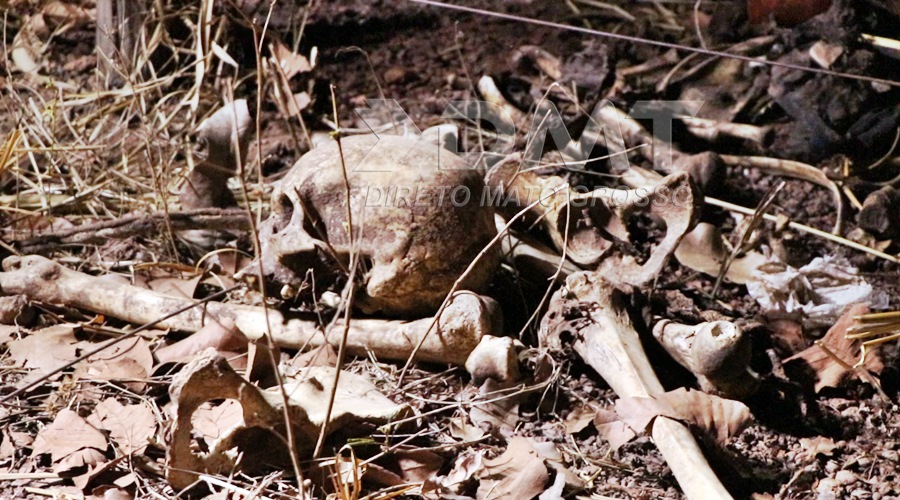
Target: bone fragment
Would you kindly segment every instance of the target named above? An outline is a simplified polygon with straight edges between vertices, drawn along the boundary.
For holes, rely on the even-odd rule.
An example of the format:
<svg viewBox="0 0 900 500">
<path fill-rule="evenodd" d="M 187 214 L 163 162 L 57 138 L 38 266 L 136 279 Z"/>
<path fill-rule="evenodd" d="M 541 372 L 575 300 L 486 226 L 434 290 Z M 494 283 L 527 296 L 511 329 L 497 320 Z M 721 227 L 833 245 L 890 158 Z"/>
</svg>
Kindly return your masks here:
<svg viewBox="0 0 900 500">
<path fill-rule="evenodd" d="M 549 279 L 558 273 L 562 279 L 573 273 L 582 270 L 567 259 L 563 259 L 558 252 L 531 238 L 526 234 L 517 234 L 510 230 L 501 238 L 501 254 L 504 261 L 520 272 L 533 274 L 535 279 Z M 495 220 L 497 224 L 498 232 L 505 229 L 507 221 L 497 213 Z"/>
<path fill-rule="evenodd" d="M 749 367 L 751 348 L 749 340 L 738 326 L 731 322 L 725 321 L 706 322 L 695 325 L 686 325 L 663 319 L 654 326 L 653 335 L 673 358 L 696 376 L 701 387 L 704 391 L 732 399 L 742 399 L 752 394 L 757 387 L 757 379 Z"/>
<path fill-rule="evenodd" d="M 559 347 L 564 339 L 571 338 L 572 348 L 607 381 L 619 397 L 651 397 L 656 394 L 662 394 L 664 390 L 642 348 L 640 339 L 623 307 L 621 294 L 597 273 L 581 272 L 570 276 L 562 289 L 555 294 L 541 329 L 543 342 L 550 346 Z M 695 500 L 732 498 L 710 467 L 690 430 L 683 423 L 664 417 L 657 417 L 654 421 L 651 433 L 654 441 L 670 467 L 687 498 Z"/>
<path fill-rule="evenodd" d="M 593 266 L 603 258 L 611 247 L 610 239 L 603 235 L 611 230 L 620 237 L 625 237 L 625 228 L 615 220 L 613 214 L 602 199 L 581 197 L 563 178 L 556 176 L 541 176 L 535 171 L 526 169 L 520 157 L 512 155 L 490 169 L 484 181 L 495 194 L 499 193 L 502 198 L 498 208 L 506 217 L 513 217 L 520 208 L 534 204 L 527 214 L 530 222 L 539 221 L 557 249 L 578 265 Z M 585 203 L 570 203 L 577 198 Z"/>
<path fill-rule="evenodd" d="M 502 384 L 514 383 L 520 380 L 520 375 L 518 357 L 518 350 L 524 346 L 510 337 L 503 337 L 485 336 L 472 352 L 466 362 L 465 367 L 472 377 L 473 382 L 479 386 L 487 379 L 492 379 Z"/>
<path fill-rule="evenodd" d="M 684 124 L 691 133 L 696 136 L 713 142 L 718 140 L 722 137 L 729 137 L 736 138 L 752 142 L 761 146 L 765 146 L 770 139 L 772 134 L 772 127 L 761 127 L 747 124 L 717 121 L 713 120 L 693 117 L 691 118 L 683 118 Z"/>
<path fill-rule="evenodd" d="M 44 257 L 43 256 L 9 257 L 3 261 L 4 272 L 0 273 L 0 289 L 5 294 L 22 294 L 34 301 L 55 303 L 99 313 L 134 323 L 150 323 L 189 304 L 189 300 L 165 295 L 141 288 L 113 282 L 68 269 Z M 371 319 L 353 319 L 350 324 L 347 347 L 349 354 L 364 356 L 370 352 L 380 359 L 406 360 L 423 337 L 427 337 L 416 355 L 416 360 L 463 365 L 483 336 L 492 333 L 494 310 L 486 299 L 471 293 L 457 294 L 437 323 L 437 329 L 426 336 L 434 318 L 410 321 Z M 191 309 L 159 323 L 159 327 L 191 332 L 197 331 L 210 321 L 228 318 L 252 341 L 264 337 L 268 317 L 272 338 L 279 347 L 295 349 L 320 346 L 327 342 L 335 346 L 340 342 L 340 328 L 326 339 L 315 320 L 289 316 L 271 308 L 211 302 L 204 306 Z"/>
</svg>

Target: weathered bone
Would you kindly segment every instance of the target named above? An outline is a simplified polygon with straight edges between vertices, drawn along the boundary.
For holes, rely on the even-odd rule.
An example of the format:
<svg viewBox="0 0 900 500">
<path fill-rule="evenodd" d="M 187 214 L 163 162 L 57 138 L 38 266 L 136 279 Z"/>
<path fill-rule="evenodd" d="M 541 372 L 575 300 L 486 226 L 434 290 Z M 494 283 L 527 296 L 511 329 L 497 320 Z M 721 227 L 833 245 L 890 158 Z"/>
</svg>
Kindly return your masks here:
<svg viewBox="0 0 900 500">
<path fill-rule="evenodd" d="M 575 263 L 585 267 L 597 267 L 616 283 L 634 286 L 641 286 L 653 280 L 659 273 L 686 233 L 694 227 L 699 213 L 700 196 L 688 173 L 680 172 L 657 180 L 652 185 L 633 190 L 611 189 L 602 188 L 588 193 L 576 193 L 563 178 L 552 176 L 540 176 L 533 171 L 522 169 L 520 160 L 515 155 L 491 168 L 486 178 L 489 187 L 497 190 L 504 197 L 500 209 L 509 212 L 536 200 L 546 198 L 532 207 L 529 213 L 534 221 L 539 220 L 556 247 Z M 640 212 L 661 219 L 666 227 L 666 235 L 653 251 L 649 259 L 642 264 L 622 251 L 629 238 L 625 222 Z M 613 241 L 621 243 L 614 249 Z"/>
<path fill-rule="evenodd" d="M 676 323 L 670 320 L 664 319 L 654 324 L 653 335 L 673 358 L 696 376 L 701 387 L 704 391 L 732 399 L 743 399 L 755 391 L 758 380 L 750 369 L 751 346 L 749 340 L 738 326 L 731 322 L 725 321 L 704 322 L 693 326 Z"/>
<path fill-rule="evenodd" d="M 404 317 L 421 317 L 435 312 L 458 279 L 496 234 L 492 208 L 480 201 L 484 186 L 482 176 L 458 156 L 433 144 L 415 138 L 373 134 L 347 137 L 318 147 L 303 156 L 273 188 L 270 217 L 260 225 L 260 261 L 267 280 L 297 288 L 303 284 L 309 271 L 314 271 L 319 290 L 326 288 L 328 278 L 348 271 L 352 254 L 363 264 L 355 304 L 360 310 Z M 487 287 L 499 259 L 497 250 L 492 247 L 475 265 L 462 284 L 463 289 L 478 291 Z M 253 265 L 247 271 L 256 273 L 259 266 Z"/>
<path fill-rule="evenodd" d="M 0 289 L 5 294 L 23 294 L 31 300 L 61 304 L 87 310 L 134 323 L 149 323 L 188 305 L 190 300 L 165 295 L 141 288 L 109 281 L 72 270 L 41 256 L 8 257 L 3 262 L 4 272 L 0 273 Z M 365 356 L 369 352 L 382 359 L 407 360 L 424 335 L 425 340 L 417 354 L 417 360 L 462 365 L 484 335 L 492 334 L 494 322 L 490 300 L 471 293 L 458 293 L 442 314 L 436 330 L 426 334 L 434 318 L 409 321 L 373 319 L 355 319 L 351 321 L 346 346 L 350 354 Z M 300 348 L 319 346 L 327 342 L 337 346 L 341 335 L 331 335 L 326 339 L 315 320 L 289 316 L 270 308 L 210 302 L 204 306 L 191 309 L 159 323 L 160 327 L 192 332 L 199 330 L 205 324 L 218 318 L 229 318 L 249 339 L 256 340 L 264 337 L 267 323 L 271 326 L 272 339 L 283 348 Z"/>
<path fill-rule="evenodd" d="M 562 279 L 573 273 L 582 270 L 567 259 L 562 259 L 561 255 L 554 250 L 524 234 L 518 234 L 510 229 L 501 239 L 501 252 L 504 262 L 514 267 L 517 271 L 524 273 L 537 280 L 545 280 L 557 275 Z M 497 224 L 498 232 L 505 229 L 507 222 L 499 213 L 495 218 Z"/>
<path fill-rule="evenodd" d="M 611 231 L 617 238 L 626 239 L 626 229 L 602 200 L 583 198 L 571 188 L 566 180 L 557 176 L 541 176 L 536 171 L 525 169 L 519 155 L 511 155 L 491 169 L 484 180 L 494 194 L 502 196 L 498 208 L 506 217 L 511 217 L 522 208 L 533 204 L 527 215 L 530 222 L 540 221 L 556 248 L 577 264 L 583 266 L 595 266 L 608 252 L 611 247 L 610 239 L 605 236 Z M 571 202 L 577 199 L 587 201 L 581 207 Z"/>
<path fill-rule="evenodd" d="M 555 294 L 541 328 L 543 342 L 550 346 L 561 347 L 562 343 L 570 339 L 571 345 L 578 354 L 605 379 L 619 397 L 649 397 L 665 392 L 642 348 L 640 339 L 623 307 L 621 294 L 597 273 L 583 272 L 569 276 L 566 285 Z M 713 472 L 690 430 L 683 423 L 664 417 L 657 417 L 654 421 L 651 433 L 655 443 L 666 460 L 686 496 L 691 500 L 732 498 Z"/>
</svg>

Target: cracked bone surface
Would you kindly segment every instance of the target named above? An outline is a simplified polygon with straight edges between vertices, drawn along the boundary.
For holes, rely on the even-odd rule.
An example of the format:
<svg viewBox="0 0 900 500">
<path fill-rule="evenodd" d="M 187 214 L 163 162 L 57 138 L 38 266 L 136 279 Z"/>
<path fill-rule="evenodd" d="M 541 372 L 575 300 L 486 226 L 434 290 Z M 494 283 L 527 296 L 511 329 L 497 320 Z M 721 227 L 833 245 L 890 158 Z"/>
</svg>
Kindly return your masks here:
<svg viewBox="0 0 900 500">
<path fill-rule="evenodd" d="M 30 300 L 64 305 L 99 313 L 133 323 L 149 323 L 195 302 L 71 270 L 42 256 L 9 257 L 3 261 L 4 272 L 0 273 L 0 289 L 5 294 L 23 294 Z M 364 356 L 370 352 L 380 359 L 407 360 L 424 335 L 425 339 L 416 356 L 416 360 L 462 365 L 484 336 L 492 334 L 495 323 L 495 309 L 490 300 L 471 293 L 457 293 L 442 314 L 436 326 L 428 333 L 434 318 L 414 320 L 354 319 L 350 322 L 347 343 L 348 353 Z M 337 347 L 342 333 L 338 327 L 326 339 L 313 315 L 291 317 L 271 308 L 210 302 L 158 323 L 159 327 L 194 332 L 215 319 L 231 319 L 239 330 L 250 339 L 256 340 L 264 337 L 268 317 L 272 338 L 279 347 L 294 348 L 316 347 L 327 342 Z"/>
<path fill-rule="evenodd" d="M 481 201 L 484 188 L 483 177 L 455 154 L 427 141 L 411 137 L 362 135 L 348 137 L 320 146 L 304 155 L 274 187 L 271 203 L 271 216 L 260 225 L 260 258 L 266 278 L 283 287 L 300 287 L 311 269 L 318 284 L 345 271 L 352 252 L 358 252 L 364 275 L 356 297 L 356 305 L 364 312 L 379 312 L 391 316 L 416 317 L 434 313 L 463 272 L 496 234 L 492 208 Z M 499 260 L 499 251 L 493 247 L 476 265 L 462 284 L 462 289 L 480 291 L 486 287 Z M 353 226 L 348 232 L 347 182 Z M 247 272 L 256 273 L 254 264 Z"/>
<path fill-rule="evenodd" d="M 542 343 L 550 347 L 560 348 L 564 342 L 569 342 L 577 354 L 602 376 L 619 397 L 649 397 L 665 392 L 642 347 L 640 339 L 625 310 L 623 294 L 597 273 L 581 272 L 568 277 L 565 286 L 555 293 L 541 326 Z M 653 421 L 651 433 L 652 437 L 687 497 L 692 500 L 727 499 L 732 498 L 712 470 L 696 440 L 687 426 L 677 421 L 660 416 Z"/>
<path fill-rule="evenodd" d="M 523 167 L 519 158 L 512 155 L 506 160 L 496 165 L 491 169 L 486 178 L 489 187 L 498 191 L 503 200 L 499 207 L 509 217 L 522 207 L 530 207 L 528 213 L 532 221 L 540 221 L 557 250 L 577 264 L 586 268 L 597 268 L 618 284 L 641 286 L 655 278 L 659 273 L 684 236 L 693 228 L 699 215 L 700 195 L 688 172 L 678 172 L 662 178 L 656 178 L 652 184 L 631 190 L 604 188 L 585 193 L 573 190 L 565 179 L 555 176 L 543 176 Z M 630 246 L 628 222 L 639 216 L 646 216 L 661 222 L 665 227 L 665 236 L 656 244 L 648 258 L 643 263 L 625 250 Z"/>
<path fill-rule="evenodd" d="M 749 367 L 751 352 L 750 340 L 737 325 L 728 321 L 717 321 L 705 322 L 695 325 L 686 325 L 663 319 L 653 326 L 653 335 L 672 357 L 696 376 L 701 387 L 704 391 L 732 399 L 742 399 L 750 395 L 756 389 L 758 381 Z"/>
</svg>

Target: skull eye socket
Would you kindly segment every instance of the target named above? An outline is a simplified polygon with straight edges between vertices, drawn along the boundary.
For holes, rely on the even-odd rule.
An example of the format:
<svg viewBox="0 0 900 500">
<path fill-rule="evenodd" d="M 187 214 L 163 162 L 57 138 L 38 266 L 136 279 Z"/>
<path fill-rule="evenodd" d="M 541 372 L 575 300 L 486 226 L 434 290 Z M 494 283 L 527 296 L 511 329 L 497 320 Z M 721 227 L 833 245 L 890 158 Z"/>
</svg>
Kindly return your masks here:
<svg viewBox="0 0 900 500">
<path fill-rule="evenodd" d="M 280 216 L 274 221 L 274 232 L 279 232 L 287 227 L 292 218 L 294 207 L 290 198 L 286 194 L 282 194 L 277 198 L 275 207 L 273 207 L 273 212 Z"/>
</svg>

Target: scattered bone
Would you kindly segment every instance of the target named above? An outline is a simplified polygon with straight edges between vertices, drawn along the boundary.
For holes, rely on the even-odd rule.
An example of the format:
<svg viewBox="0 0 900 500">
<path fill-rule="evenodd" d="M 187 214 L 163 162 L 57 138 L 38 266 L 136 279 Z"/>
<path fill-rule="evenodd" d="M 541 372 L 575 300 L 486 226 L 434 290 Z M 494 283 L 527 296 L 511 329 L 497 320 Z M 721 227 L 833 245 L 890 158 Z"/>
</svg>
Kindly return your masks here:
<svg viewBox="0 0 900 500">
<path fill-rule="evenodd" d="M 701 118 L 692 117 L 683 119 L 688 130 L 695 136 L 714 142 L 723 137 L 734 138 L 748 141 L 761 146 L 765 146 L 771 138 L 772 134 L 772 127 L 760 127 L 747 124 L 719 121 Z"/>
<path fill-rule="evenodd" d="M 636 148 L 640 154 L 653 163 L 654 168 L 666 173 L 687 172 L 700 187 L 704 188 L 712 183 L 721 173 L 721 161 L 718 154 L 709 152 L 692 155 L 686 154 L 680 151 L 672 144 L 667 144 L 663 146 L 633 118 L 626 113 L 612 106 L 604 106 L 597 111 L 595 117 L 603 127 L 613 127 L 612 130 L 621 130 L 622 138 L 627 148 Z M 662 153 L 671 151 L 671 159 Z"/>
<path fill-rule="evenodd" d="M 623 296 L 597 273 L 582 272 L 570 276 L 561 290 L 555 293 L 541 328 L 542 340 L 548 347 L 560 347 L 564 340 L 571 339 L 573 349 L 608 382 L 619 397 L 650 397 L 665 392 L 642 348 L 640 339 L 623 307 Z M 713 498 L 724 499 L 732 498 L 710 467 L 690 430 L 683 424 L 665 417 L 657 417 L 652 425 L 652 436 L 688 499 L 697 500 Z"/>
<path fill-rule="evenodd" d="M 525 346 L 508 337 L 497 337 L 486 335 L 471 353 L 465 363 L 466 370 L 470 373 L 474 384 L 480 386 L 488 377 L 502 384 L 517 382 L 520 378 L 518 351 Z"/>
<path fill-rule="evenodd" d="M 750 340 L 736 324 L 726 321 L 718 321 L 706 322 L 691 326 L 677 323 L 665 319 L 656 323 L 653 329 L 653 335 L 673 358 L 696 376 L 700 386 L 704 391 L 731 399 L 743 399 L 752 394 L 757 386 L 757 379 L 749 367 L 751 352 Z"/>
<path fill-rule="evenodd" d="M 685 234 L 693 227 L 699 214 L 697 208 L 700 196 L 687 173 L 674 174 L 660 180 L 651 186 L 633 190 L 625 190 L 601 188 L 589 193 L 578 193 L 560 176 L 541 176 L 532 170 L 523 169 L 519 157 L 511 156 L 490 170 L 486 178 L 489 187 L 498 191 L 504 202 L 498 207 L 509 216 L 523 207 L 529 207 L 530 222 L 540 222 L 559 252 L 582 267 L 597 267 L 618 283 L 641 287 L 656 277 Z M 661 220 L 666 225 L 666 235 L 653 251 L 649 259 L 641 265 L 633 256 L 622 252 L 629 240 L 626 222 L 639 213 Z M 613 242 L 619 243 L 618 248 L 614 248 Z"/>
<path fill-rule="evenodd" d="M 536 280 L 547 280 L 558 274 L 562 279 L 573 273 L 582 270 L 567 259 L 563 259 L 559 253 L 525 234 L 519 234 L 510 230 L 501 240 L 501 250 L 504 261 L 518 271 L 531 276 Z M 506 220 L 498 214 L 495 218 L 497 223 L 498 231 L 504 228 L 507 224 Z"/>
<path fill-rule="evenodd" d="M 663 269 L 666 263 L 678 247 L 682 239 L 695 225 L 699 216 L 699 204 L 702 198 L 690 176 L 685 171 L 667 176 L 651 187 L 632 190 L 597 190 L 592 194 L 605 198 L 610 205 L 621 195 L 625 193 L 627 202 L 615 208 L 619 220 L 628 220 L 640 212 L 665 224 L 665 236 L 656 244 L 647 260 L 641 265 L 634 256 L 625 253 L 617 252 L 610 258 L 604 260 L 597 270 L 609 281 L 619 286 L 627 285 L 641 287 L 653 281 Z"/>
<path fill-rule="evenodd" d="M 250 116 L 246 100 L 241 99 L 225 105 L 208 118 L 202 122 L 198 130 L 198 145 L 201 149 L 199 160 L 188 177 L 179 195 L 182 205 L 187 209 L 212 208 L 223 208 L 236 206 L 234 195 L 227 186 L 227 182 L 238 170 L 239 166 L 244 163 L 252 130 Z"/>
<path fill-rule="evenodd" d="M 284 441 L 284 418 L 281 388 L 261 390 L 235 373 L 223 358 L 211 349 L 202 352 L 173 378 L 170 394 L 176 405 L 174 411 L 176 419 L 168 435 L 166 477 L 176 490 L 187 488 L 196 481 L 199 473 L 228 474 L 236 468 L 238 451 L 243 454 L 241 465 L 249 468 L 282 465 L 289 462 Z M 297 447 L 300 452 L 309 452 L 314 447 L 320 428 L 327 425 L 329 433 L 340 428 L 353 428 L 364 422 L 379 425 L 408 416 L 409 408 L 404 405 L 396 405 L 378 391 L 368 379 L 360 375 L 341 371 L 335 402 L 329 421 L 325 422 L 330 388 L 334 386 L 336 370 L 330 367 L 310 367 L 285 375 L 284 390 L 288 397 L 289 413 Z M 222 429 L 222 437 L 210 445 L 208 454 L 195 454 L 192 450 L 192 415 L 206 401 L 231 398 L 241 404 L 243 421 L 230 429 Z"/>
<path fill-rule="evenodd" d="M 355 301 L 361 310 L 397 316 L 422 316 L 436 311 L 458 278 L 496 234 L 492 209 L 480 200 L 484 189 L 483 178 L 455 154 L 429 142 L 410 137 L 364 135 L 348 137 L 317 148 L 304 155 L 273 189 L 270 217 L 260 226 L 261 262 L 266 278 L 280 285 L 299 287 L 311 269 L 322 288 L 328 279 L 346 272 L 352 252 L 368 267 Z M 462 285 L 463 289 L 480 291 L 489 283 L 499 258 L 499 252 L 493 248 L 479 262 Z M 353 227 L 348 227 L 348 194 Z M 258 268 L 255 264 L 248 267 L 248 272 L 255 273 Z"/>
<path fill-rule="evenodd" d="M 611 233 L 620 239 L 626 239 L 626 229 L 601 199 L 584 197 L 571 188 L 566 180 L 557 176 L 542 176 L 531 170 L 525 169 L 520 157 L 511 154 L 507 159 L 494 166 L 488 173 L 485 180 L 493 194 L 499 194 L 502 198 L 498 208 L 507 218 L 516 214 L 521 208 L 534 204 L 527 213 L 528 222 L 540 221 L 558 251 L 565 253 L 566 257 L 581 266 L 594 266 L 607 254 L 611 247 L 610 238 L 605 235 Z M 581 203 L 571 203 L 577 199 Z"/>
<path fill-rule="evenodd" d="M 843 218 L 843 199 L 839 188 L 821 169 L 796 161 L 764 157 L 756 157 L 725 155 L 720 156 L 725 165 L 733 167 L 739 167 L 754 168 L 769 174 L 795 178 L 816 184 L 830 191 L 837 208 L 836 221 L 832 232 L 840 235 Z"/>
<path fill-rule="evenodd" d="M 3 261 L 4 272 L 0 274 L 0 288 L 6 293 L 21 293 L 31 300 L 65 305 L 103 314 L 134 323 L 149 323 L 188 305 L 192 301 L 106 280 L 68 269 L 43 256 L 10 257 Z M 406 360 L 424 336 L 426 338 L 415 358 L 424 361 L 462 365 L 484 335 L 491 334 L 496 321 L 493 315 L 493 308 L 488 300 L 470 293 L 458 293 L 442 314 L 436 330 L 428 333 L 434 318 L 411 321 L 373 319 L 353 319 L 350 324 L 347 347 L 349 354 L 365 356 L 370 352 L 380 359 Z M 271 327 L 272 340 L 280 347 L 297 349 L 322 345 L 326 342 L 336 346 L 340 343 L 340 334 L 332 334 L 326 339 L 314 318 L 291 317 L 269 308 L 211 302 L 200 308 L 194 308 L 159 323 L 159 327 L 192 332 L 197 331 L 210 321 L 230 319 L 239 330 L 252 340 L 264 338 L 267 322 Z"/>
<path fill-rule="evenodd" d="M 689 233 L 682 239 L 675 252 L 675 256 L 679 263 L 689 268 L 713 277 L 718 276 L 729 253 L 725 247 L 725 241 L 718 228 L 708 223 L 701 222 Z M 750 251 L 732 261 L 725 273 L 724 278 L 728 281 L 738 284 L 745 284 L 754 279 L 758 268 L 770 260 L 764 255 L 758 252 Z"/>
</svg>

